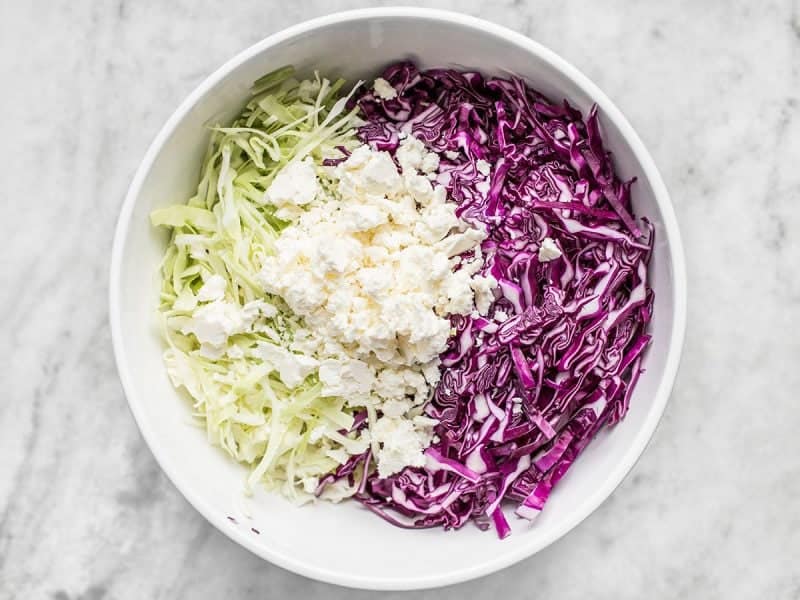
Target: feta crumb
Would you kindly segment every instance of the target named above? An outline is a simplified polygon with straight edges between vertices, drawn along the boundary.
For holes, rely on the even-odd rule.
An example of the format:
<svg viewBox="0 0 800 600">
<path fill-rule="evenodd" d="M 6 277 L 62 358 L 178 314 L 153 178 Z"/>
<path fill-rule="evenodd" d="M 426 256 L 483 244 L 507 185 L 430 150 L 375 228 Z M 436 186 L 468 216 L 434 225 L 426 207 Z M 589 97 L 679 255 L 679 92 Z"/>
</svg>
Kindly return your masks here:
<svg viewBox="0 0 800 600">
<path fill-rule="evenodd" d="M 440 365 L 440 359 L 437 357 L 422 367 L 422 372 L 428 384 L 432 387 L 439 383 L 441 376 L 439 367 Z"/>
<path fill-rule="evenodd" d="M 427 175 L 431 175 L 435 173 L 439 167 L 440 159 L 438 154 L 432 152 L 428 152 L 424 157 L 421 164 L 421 171 Z"/>
<path fill-rule="evenodd" d="M 406 400 L 393 400 L 388 400 L 383 403 L 382 408 L 383 415 L 387 417 L 402 417 L 411 407 L 411 403 Z"/>
<path fill-rule="evenodd" d="M 497 280 L 490 274 L 485 276 L 478 276 L 473 279 L 471 284 L 475 294 L 475 302 L 478 312 L 482 315 L 486 315 L 491 305 L 494 301 L 494 291 L 498 284 Z"/>
<path fill-rule="evenodd" d="M 355 397 L 368 395 L 373 386 L 374 372 L 367 363 L 357 359 L 325 359 L 319 365 L 319 378 L 323 385 L 321 396 Z"/>
<path fill-rule="evenodd" d="M 384 100 L 390 100 L 397 97 L 397 91 L 388 81 L 381 77 L 374 79 L 373 88 L 376 96 Z"/>
<path fill-rule="evenodd" d="M 320 190 L 313 161 L 309 157 L 301 161 L 291 162 L 278 172 L 264 195 L 264 202 L 272 204 L 279 208 L 290 206 L 302 206 L 313 202 Z"/>
<path fill-rule="evenodd" d="M 562 256 L 562 253 L 552 238 L 546 236 L 541 243 L 538 252 L 538 260 L 541 262 L 548 262 Z"/>
<path fill-rule="evenodd" d="M 318 361 L 312 357 L 301 354 L 296 354 L 283 347 L 273 344 L 261 342 L 253 351 L 253 355 L 258 357 L 278 371 L 281 380 L 287 387 L 292 388 L 297 386 L 304 381 L 306 377 L 315 371 L 319 365 Z"/>
<path fill-rule="evenodd" d="M 203 285 L 198 291 L 197 300 L 201 302 L 206 302 L 220 300 L 224 297 L 226 286 L 226 282 L 224 278 L 217 274 L 214 274 L 205 281 Z"/>
<path fill-rule="evenodd" d="M 470 226 L 455 215 L 455 205 L 446 201 L 446 191 L 419 174 L 419 170 L 436 163 L 420 141 L 409 135 L 396 151 L 401 173 L 388 153 L 375 151 L 363 144 L 332 171 L 332 180 L 316 201 L 309 202 L 298 221 L 285 229 L 275 243 L 277 253 L 264 259 L 259 277 L 266 291 L 281 296 L 321 339 L 322 346 L 330 342 L 349 348 L 345 355 L 362 360 L 374 355 L 388 364 L 409 367 L 434 359 L 446 346 L 450 314 L 470 314 L 480 293 L 472 290 L 472 279 L 482 263 L 478 261 L 455 272 L 459 254 L 474 249 L 487 234 Z M 328 387 L 338 389 L 333 381 Z"/>
<path fill-rule="evenodd" d="M 410 172 L 415 173 L 420 169 L 426 151 L 422 142 L 413 136 L 408 136 L 401 141 L 395 153 L 395 157 L 403 172 Z"/>
<path fill-rule="evenodd" d="M 444 153 L 446 157 L 447 158 L 452 161 L 458 159 L 460 155 L 457 151 L 448 150 L 444 152 Z"/>
<path fill-rule="evenodd" d="M 421 427 L 434 427 L 439 424 L 439 420 L 434 418 L 429 417 L 424 415 L 418 415 L 413 417 L 412 421 L 416 426 Z"/>
<path fill-rule="evenodd" d="M 490 163 L 483 159 L 479 159 L 476 163 L 476 167 L 479 173 L 485 176 L 489 175 L 491 167 Z"/>
<path fill-rule="evenodd" d="M 379 446 L 377 457 L 379 477 L 384 478 L 400 471 L 407 466 L 420 467 L 425 465 L 424 449 L 430 444 L 432 436 L 432 426 L 425 424 L 416 425 L 412 420 L 384 416 L 377 420 L 372 430 L 373 439 Z"/>
<path fill-rule="evenodd" d="M 395 154 L 395 156 L 404 173 L 409 172 L 416 173 L 418 170 L 427 175 L 434 173 L 439 167 L 440 157 L 434 152 L 428 151 L 420 140 L 413 136 L 407 136 L 402 138 Z"/>
<path fill-rule="evenodd" d="M 210 347 L 219 347 L 224 346 L 230 336 L 247 330 L 251 324 L 247 322 L 238 305 L 220 300 L 216 300 L 197 308 L 189 319 L 180 328 L 181 332 L 187 335 L 194 334 L 200 344 L 206 344 Z"/>
<path fill-rule="evenodd" d="M 277 308 L 273 305 L 263 300 L 254 300 L 245 304 L 242 308 L 243 313 L 248 319 L 253 320 L 259 316 L 263 316 L 267 318 L 271 318 L 276 316 L 278 312 Z"/>
</svg>

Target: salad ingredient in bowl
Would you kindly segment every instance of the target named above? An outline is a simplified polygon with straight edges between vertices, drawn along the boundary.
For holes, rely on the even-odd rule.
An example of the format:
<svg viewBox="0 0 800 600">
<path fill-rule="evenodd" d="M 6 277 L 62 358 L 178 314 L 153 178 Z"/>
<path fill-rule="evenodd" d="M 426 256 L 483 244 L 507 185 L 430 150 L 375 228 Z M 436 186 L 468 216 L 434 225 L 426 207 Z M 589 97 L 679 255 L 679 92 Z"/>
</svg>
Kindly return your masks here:
<svg viewBox="0 0 800 600">
<path fill-rule="evenodd" d="M 552 489 L 599 429 L 623 418 L 642 366 L 653 299 L 646 275 L 654 234 L 647 221 L 637 222 L 630 207 L 631 181 L 620 181 L 602 144 L 596 110 L 585 118 L 565 101 L 556 105 L 517 78 L 484 78 L 480 73 L 443 69 L 423 71 L 406 62 L 390 66 L 369 88 L 358 84 L 343 95 L 344 83 L 320 77 L 299 81 L 287 67 L 256 81 L 248 106 L 230 127 L 215 126 L 197 193 L 186 204 L 154 211 L 152 223 L 173 228 L 164 262 L 160 313 L 168 346 L 164 358 L 172 383 L 188 392 L 212 442 L 251 468 L 249 486 L 264 484 L 298 502 L 350 497 L 399 526 L 459 528 L 470 521 L 485 529 L 493 523 L 501 538 L 510 531 L 501 505 L 513 500 L 517 516 L 532 520 L 541 510 Z"/>
</svg>

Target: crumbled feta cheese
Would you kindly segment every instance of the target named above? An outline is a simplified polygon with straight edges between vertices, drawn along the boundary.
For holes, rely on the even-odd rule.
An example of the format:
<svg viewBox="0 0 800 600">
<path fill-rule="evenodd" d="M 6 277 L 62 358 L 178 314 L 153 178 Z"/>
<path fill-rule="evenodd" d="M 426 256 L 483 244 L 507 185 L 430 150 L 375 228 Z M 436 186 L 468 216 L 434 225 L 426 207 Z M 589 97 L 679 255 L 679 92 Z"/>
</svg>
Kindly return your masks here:
<svg viewBox="0 0 800 600">
<path fill-rule="evenodd" d="M 558 258 L 562 256 L 562 252 L 551 237 L 545 237 L 540 246 L 538 252 L 538 260 L 541 262 L 547 262 Z"/>
<path fill-rule="evenodd" d="M 378 375 L 375 387 L 375 392 L 384 398 L 393 400 L 400 399 L 404 399 L 407 393 L 405 380 L 401 370 L 388 368 L 381 371 Z"/>
<path fill-rule="evenodd" d="M 468 229 L 462 232 L 452 234 L 436 244 L 437 248 L 445 252 L 448 257 L 454 257 L 474 248 L 486 237 L 486 233 L 482 230 L 476 229 Z"/>
<path fill-rule="evenodd" d="M 411 403 L 406 400 L 398 400 L 392 399 L 384 402 L 382 406 L 382 412 L 384 416 L 391 417 L 402 417 L 411 407 Z"/>
<path fill-rule="evenodd" d="M 262 316 L 267 318 L 271 318 L 277 315 L 278 311 L 275 306 L 263 300 L 254 300 L 247 303 L 242 307 L 243 314 L 249 319 L 253 320 L 259 316 Z"/>
<path fill-rule="evenodd" d="M 375 206 L 343 205 L 339 211 L 339 215 L 344 226 L 349 232 L 359 232 L 374 229 L 388 222 L 389 215 L 386 210 L 381 207 Z"/>
<path fill-rule="evenodd" d="M 226 286 L 226 282 L 224 278 L 217 274 L 214 274 L 205 281 L 203 285 L 198 291 L 197 300 L 201 302 L 206 302 L 224 299 Z"/>
<path fill-rule="evenodd" d="M 412 136 L 405 136 L 401 141 L 395 153 L 395 156 L 404 174 L 409 173 L 416 173 L 418 170 L 427 175 L 433 174 L 439 168 L 440 158 L 438 154 L 428 151 L 420 140 Z"/>
<path fill-rule="evenodd" d="M 289 346 L 290 349 L 296 352 L 311 355 L 315 355 L 319 354 L 321 346 L 321 340 L 309 330 L 304 328 L 298 328 L 294 333 L 293 339 Z"/>
<path fill-rule="evenodd" d="M 483 159 L 479 159 L 476 163 L 476 167 L 479 173 L 485 176 L 489 175 L 491 167 L 490 163 Z"/>
<path fill-rule="evenodd" d="M 372 267 L 365 267 L 356 273 L 356 278 L 362 289 L 367 295 L 374 299 L 379 301 L 386 297 L 393 281 L 393 271 L 389 266 L 382 264 L 383 265 Z"/>
<path fill-rule="evenodd" d="M 301 161 L 293 161 L 280 170 L 265 193 L 264 201 L 280 208 L 288 206 L 302 206 L 313 202 L 320 190 L 313 161 L 309 157 Z"/>
<path fill-rule="evenodd" d="M 455 213 L 455 206 L 451 203 L 438 202 L 427 207 L 422 212 L 421 218 L 414 226 L 414 235 L 427 244 L 434 244 L 440 241 L 447 236 L 450 231 L 458 227 L 462 223 Z M 442 254 L 437 254 L 443 258 L 449 258 Z"/>
<path fill-rule="evenodd" d="M 478 311 L 481 315 L 486 315 L 491 305 L 494 301 L 494 291 L 498 284 L 497 280 L 490 274 L 483 276 L 477 276 L 473 278 L 471 285 L 475 295 L 475 304 Z"/>
<path fill-rule="evenodd" d="M 494 318 L 498 323 L 502 323 L 508 320 L 509 316 L 506 312 L 500 309 L 497 309 L 494 314 Z"/>
<path fill-rule="evenodd" d="M 444 152 L 445 156 L 450 160 L 453 161 L 459 158 L 459 152 L 450 150 L 448 150 Z"/>
<path fill-rule="evenodd" d="M 377 456 L 379 477 L 385 478 L 400 471 L 407 466 L 422 467 L 425 463 L 424 449 L 430 444 L 432 436 L 432 426 L 427 424 L 416 425 L 412 420 L 401 418 L 384 416 L 378 419 L 372 430 L 372 438 L 380 447 Z"/>
<path fill-rule="evenodd" d="M 440 380 L 441 376 L 439 368 L 440 360 L 437 358 L 424 365 L 422 369 L 422 373 L 430 387 L 432 387 L 437 385 Z"/>
<path fill-rule="evenodd" d="M 259 278 L 267 291 L 281 295 L 294 312 L 305 319 L 307 326 L 323 339 L 345 345 L 352 357 L 363 359 L 373 355 L 390 364 L 408 366 L 428 362 L 444 350 L 450 329 L 448 314 L 469 314 L 476 302 L 471 280 L 479 267 L 454 271 L 461 253 L 474 249 L 487 235 L 459 219 L 443 190 L 432 188 L 430 181 L 418 174 L 429 154 L 419 140 L 409 135 L 397 150 L 403 176 L 388 153 L 375 151 L 365 145 L 354 149 L 348 159 L 333 169 L 330 193 L 307 205 L 301 218 L 275 241 L 276 254 L 265 258 Z"/>
<path fill-rule="evenodd" d="M 456 314 L 469 314 L 472 310 L 474 303 L 474 295 L 470 273 L 462 269 L 448 278 L 446 292 L 448 299 L 445 305 L 445 312 Z"/>
<path fill-rule="evenodd" d="M 253 351 L 253 355 L 258 357 L 278 371 L 281 380 L 287 387 L 292 388 L 303 382 L 305 378 L 316 370 L 320 363 L 315 359 L 306 355 L 294 353 L 281 346 L 261 342 Z"/>
<path fill-rule="evenodd" d="M 427 399 L 428 389 L 428 383 L 421 371 L 405 368 L 389 368 L 383 369 L 378 373 L 374 387 L 374 393 L 385 400 L 405 401 L 408 396 L 413 396 L 415 405 L 423 403 Z M 384 402 L 384 413 L 386 410 L 386 402 Z"/>
<path fill-rule="evenodd" d="M 433 200 L 434 191 L 430 180 L 423 176 L 415 174 L 406 174 L 404 177 L 406 188 L 410 195 L 416 203 L 422 206 L 429 206 Z"/>
<path fill-rule="evenodd" d="M 413 417 L 412 421 L 416 426 L 421 427 L 434 427 L 439 424 L 439 420 L 422 415 L 418 415 Z"/>
<path fill-rule="evenodd" d="M 424 462 L 423 450 L 430 443 L 434 421 L 417 413 L 440 378 L 439 357 L 452 333 L 450 314 L 470 315 L 476 309 L 484 315 L 493 300 L 494 277 L 477 275 L 484 268 L 479 246 L 487 233 L 459 219 L 443 188 L 424 176 L 438 169 L 439 157 L 411 135 L 405 135 L 395 155 L 399 169 L 391 155 L 363 145 L 353 149 L 348 159 L 317 174 L 297 170 L 292 177 L 303 179 L 301 202 L 288 199 L 289 183 L 277 175 L 265 198 L 277 206 L 299 211 L 275 242 L 275 253 L 263 258 L 259 279 L 267 292 L 281 296 L 292 311 L 304 320 L 307 329 L 297 330 L 286 354 L 268 357 L 286 383 L 300 381 L 315 368 L 322 386 L 322 396 L 343 397 L 350 406 L 371 406 L 381 414 L 371 432 L 381 477 Z M 314 430 L 308 436 L 316 441 L 326 433 Z M 317 362 L 298 363 L 298 355 Z M 468 259 L 461 259 L 461 253 L 475 251 Z"/>
<path fill-rule="evenodd" d="M 194 334 L 200 344 L 206 344 L 210 347 L 223 347 L 229 336 L 248 330 L 253 320 L 248 320 L 238 305 L 221 300 L 217 300 L 198 307 L 187 321 L 181 326 L 181 332 L 185 334 Z"/>
<path fill-rule="evenodd" d="M 337 396 L 346 398 L 353 397 L 360 397 L 368 395 L 372 389 L 375 376 L 374 372 L 368 364 L 358 359 L 325 359 L 319 365 L 319 378 L 323 385 L 321 396 Z"/>
<path fill-rule="evenodd" d="M 430 175 L 434 173 L 439 169 L 440 159 L 438 154 L 432 152 L 428 152 L 424 157 L 421 164 L 420 170 L 424 173 Z"/>
<path fill-rule="evenodd" d="M 422 142 L 418 139 L 412 136 L 408 136 L 401 141 L 395 153 L 395 157 L 403 172 L 409 171 L 415 173 L 421 169 L 422 162 L 427 152 Z"/>
<path fill-rule="evenodd" d="M 397 97 L 397 91 L 388 81 L 381 77 L 374 79 L 373 88 L 376 96 L 384 100 L 389 100 Z"/>
</svg>

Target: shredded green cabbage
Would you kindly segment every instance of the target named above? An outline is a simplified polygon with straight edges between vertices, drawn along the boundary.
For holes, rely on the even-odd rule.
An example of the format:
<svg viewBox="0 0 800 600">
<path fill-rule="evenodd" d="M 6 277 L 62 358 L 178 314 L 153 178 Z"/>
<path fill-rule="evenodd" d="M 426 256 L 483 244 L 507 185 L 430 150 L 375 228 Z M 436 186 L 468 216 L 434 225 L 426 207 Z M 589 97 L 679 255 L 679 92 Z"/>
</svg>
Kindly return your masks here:
<svg viewBox="0 0 800 600">
<path fill-rule="evenodd" d="M 333 83 L 318 76 L 298 82 L 291 67 L 284 67 L 259 79 L 252 88 L 253 95 L 239 117 L 228 127 L 214 126 L 196 194 L 185 204 L 152 211 L 152 225 L 172 227 L 172 235 L 163 261 L 160 311 L 163 333 L 168 346 L 163 358 L 175 388 L 183 387 L 192 399 L 195 414 L 205 425 L 209 441 L 251 468 L 248 487 L 260 482 L 300 503 L 311 499 L 319 479 L 346 461 L 349 456 L 366 451 L 369 441 L 354 434 L 340 434 L 353 426 L 353 410 L 340 398 L 320 397 L 320 382 L 313 366 L 289 380 L 275 360 L 265 360 L 264 345 L 270 345 L 272 354 L 285 352 L 303 323 L 280 298 L 266 294 L 256 278 L 265 257 L 274 253 L 274 241 L 288 223 L 275 216 L 275 207 L 263 202 L 264 193 L 278 171 L 290 162 L 309 156 L 318 164 L 326 158 L 341 157 L 339 146 L 349 150 L 359 145 L 354 132 L 362 123 L 355 108 L 347 109 L 348 95 L 341 98 L 342 79 Z M 326 488 L 326 496 L 337 500 L 354 492 L 345 484 Z M 206 316 L 205 325 L 197 323 L 201 314 Z"/>
</svg>

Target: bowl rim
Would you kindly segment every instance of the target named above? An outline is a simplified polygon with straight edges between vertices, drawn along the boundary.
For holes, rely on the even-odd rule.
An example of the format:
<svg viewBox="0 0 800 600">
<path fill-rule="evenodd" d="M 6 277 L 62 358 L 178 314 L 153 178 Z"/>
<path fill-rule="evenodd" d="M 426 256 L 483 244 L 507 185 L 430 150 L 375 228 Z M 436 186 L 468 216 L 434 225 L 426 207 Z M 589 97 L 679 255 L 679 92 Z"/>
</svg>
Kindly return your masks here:
<svg viewBox="0 0 800 600">
<path fill-rule="evenodd" d="M 213 72 L 192 91 L 166 121 L 148 148 L 133 178 L 121 208 L 113 240 L 109 282 L 109 317 L 115 361 L 127 402 L 142 435 L 161 468 L 185 499 L 213 525 L 226 536 L 263 559 L 303 576 L 346 587 L 377 590 L 408 590 L 438 587 L 466 581 L 501 570 L 542 550 L 572 530 L 602 504 L 620 484 L 645 450 L 663 414 L 677 374 L 685 336 L 687 305 L 687 287 L 684 252 L 676 217 L 664 182 L 651 156 L 629 122 L 601 89 L 575 67 L 548 48 L 520 33 L 483 19 L 456 12 L 436 9 L 398 6 L 336 12 L 301 22 L 279 31 L 241 51 Z M 120 301 L 121 262 L 134 206 L 156 157 L 177 126 L 196 103 L 239 65 L 273 46 L 310 31 L 349 21 L 371 20 L 377 18 L 395 18 L 436 21 L 480 30 L 509 41 L 520 49 L 536 56 L 562 73 L 597 103 L 606 118 L 614 123 L 638 160 L 649 183 L 662 216 L 672 265 L 674 318 L 664 370 L 650 411 L 623 458 L 608 475 L 604 484 L 589 496 L 546 538 L 531 538 L 530 543 L 490 558 L 478 565 L 450 570 L 439 574 L 417 578 L 354 576 L 343 574 L 299 560 L 285 553 L 255 543 L 254 539 L 238 528 L 228 527 L 225 515 L 219 513 L 192 491 L 177 465 L 161 452 L 159 442 L 144 425 L 144 418 L 135 395 L 122 336 Z"/>
</svg>

